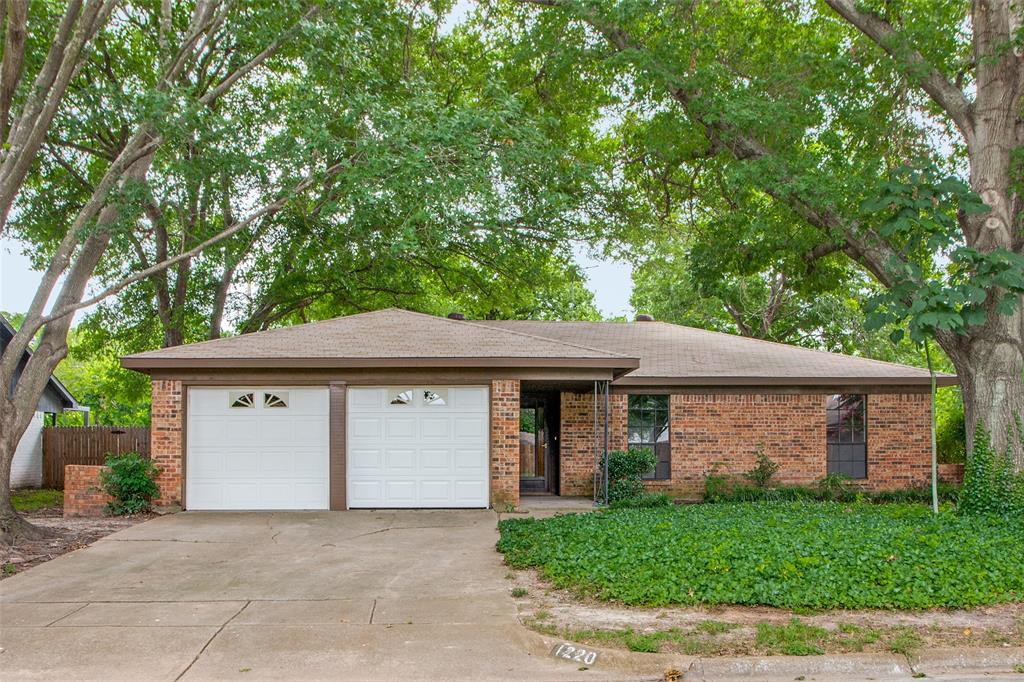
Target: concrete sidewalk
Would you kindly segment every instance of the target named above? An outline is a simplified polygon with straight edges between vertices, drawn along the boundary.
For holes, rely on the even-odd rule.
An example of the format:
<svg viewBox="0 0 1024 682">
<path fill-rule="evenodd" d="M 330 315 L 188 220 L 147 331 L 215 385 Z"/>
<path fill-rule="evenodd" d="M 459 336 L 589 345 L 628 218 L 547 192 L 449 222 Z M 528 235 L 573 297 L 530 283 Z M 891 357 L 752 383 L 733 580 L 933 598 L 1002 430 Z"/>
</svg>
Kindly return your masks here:
<svg viewBox="0 0 1024 682">
<path fill-rule="evenodd" d="M 531 651 L 531 634 L 518 624 L 501 560 L 496 551 L 496 514 L 486 511 L 339 512 L 335 513 L 188 513 L 159 518 L 120 532 L 0 583 L 0 678 L 80 680 L 319 680 L 469 679 L 480 680 L 622 680 L 622 673 L 586 670 Z"/>
</svg>

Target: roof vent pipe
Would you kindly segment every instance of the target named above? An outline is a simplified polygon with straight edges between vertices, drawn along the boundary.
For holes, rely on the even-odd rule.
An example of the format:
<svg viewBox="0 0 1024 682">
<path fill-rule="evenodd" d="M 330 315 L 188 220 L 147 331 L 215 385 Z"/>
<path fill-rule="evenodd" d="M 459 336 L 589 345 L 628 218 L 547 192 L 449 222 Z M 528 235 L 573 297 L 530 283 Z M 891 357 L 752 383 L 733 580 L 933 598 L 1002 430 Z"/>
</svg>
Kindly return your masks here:
<svg viewBox="0 0 1024 682">
<path fill-rule="evenodd" d="M 458 312 L 450 312 L 447 316 L 448 319 L 457 320 L 464 320 L 466 316 L 462 313 Z"/>
<path fill-rule="evenodd" d="M 638 322 L 652 322 L 656 320 L 652 315 L 646 314 L 638 314 L 635 319 Z"/>
</svg>

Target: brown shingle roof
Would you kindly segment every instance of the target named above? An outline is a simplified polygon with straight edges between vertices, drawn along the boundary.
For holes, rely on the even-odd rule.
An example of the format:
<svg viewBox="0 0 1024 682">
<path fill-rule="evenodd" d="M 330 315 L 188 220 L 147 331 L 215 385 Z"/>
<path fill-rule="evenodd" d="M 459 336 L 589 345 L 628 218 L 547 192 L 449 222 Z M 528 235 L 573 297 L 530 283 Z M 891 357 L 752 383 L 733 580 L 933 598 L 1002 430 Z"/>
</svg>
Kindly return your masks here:
<svg viewBox="0 0 1024 682">
<path fill-rule="evenodd" d="M 182 367 L 455 367 L 596 367 L 629 372 L 615 380 L 618 385 L 779 385 L 928 384 L 928 372 L 914 367 L 798 347 L 659 322 L 458 321 L 394 308 L 312 323 L 141 353 L 123 358 L 124 367 L 143 369 Z M 955 376 L 940 375 L 940 385 L 956 384 Z"/>
<path fill-rule="evenodd" d="M 638 365 L 638 358 L 575 343 L 534 336 L 526 330 L 500 329 L 398 309 L 387 309 L 300 325 L 145 352 L 124 357 L 121 364 L 130 368 L 206 366 L 265 367 L 299 366 L 337 367 L 457 365 L 462 366 L 520 365 L 527 366 L 583 366 L 630 370 Z"/>
<path fill-rule="evenodd" d="M 609 323 L 605 322 L 476 321 L 492 328 L 518 331 L 640 357 L 640 366 L 617 380 L 617 384 L 653 384 L 698 385 L 719 384 L 748 385 L 761 383 L 798 385 L 819 384 L 926 384 L 930 379 L 926 370 L 903 365 L 765 341 L 660 322 Z M 939 375 L 939 385 L 954 385 L 957 379 L 950 375 Z"/>
</svg>

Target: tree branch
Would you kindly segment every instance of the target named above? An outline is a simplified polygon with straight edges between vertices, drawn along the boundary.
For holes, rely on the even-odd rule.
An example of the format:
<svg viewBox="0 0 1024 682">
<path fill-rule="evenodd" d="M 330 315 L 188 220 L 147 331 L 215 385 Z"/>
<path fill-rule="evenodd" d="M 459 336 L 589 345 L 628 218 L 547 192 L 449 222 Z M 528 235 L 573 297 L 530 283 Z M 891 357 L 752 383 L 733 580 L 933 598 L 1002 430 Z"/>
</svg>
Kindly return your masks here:
<svg viewBox="0 0 1024 682">
<path fill-rule="evenodd" d="M 208 105 L 217 99 L 233 86 L 236 82 L 273 55 L 300 30 L 303 22 L 315 16 L 319 11 L 319 6 L 313 6 L 303 14 L 297 22 L 266 48 L 244 65 L 229 74 L 219 83 L 200 98 L 200 102 Z"/>
<path fill-rule="evenodd" d="M 6 140 L 7 136 L 11 106 L 15 92 L 21 77 L 27 31 L 27 0 L 12 0 L 5 4 L 7 27 L 2 64 L 0 68 L 0 141 Z"/>
<path fill-rule="evenodd" d="M 952 83 L 917 50 L 908 45 L 903 37 L 889 22 L 876 14 L 858 9 L 856 0 L 824 0 L 834 11 L 878 45 L 893 58 L 902 71 L 908 76 L 919 83 L 921 87 L 950 117 L 970 146 L 974 139 L 974 124 L 971 104 L 961 90 Z"/>
<path fill-rule="evenodd" d="M 250 215 L 190 249 L 124 278 L 94 296 L 76 303 L 66 305 L 56 309 L 40 320 L 39 324 L 42 325 L 71 314 L 79 309 L 91 306 L 117 293 L 136 282 L 149 277 L 184 260 L 193 258 L 206 249 L 235 234 L 260 219 L 278 212 L 293 198 L 315 184 L 317 180 L 313 175 L 309 175 L 276 200 L 264 206 Z M 330 177 L 341 171 L 347 162 L 340 162 L 325 170 L 325 177 Z"/>
</svg>

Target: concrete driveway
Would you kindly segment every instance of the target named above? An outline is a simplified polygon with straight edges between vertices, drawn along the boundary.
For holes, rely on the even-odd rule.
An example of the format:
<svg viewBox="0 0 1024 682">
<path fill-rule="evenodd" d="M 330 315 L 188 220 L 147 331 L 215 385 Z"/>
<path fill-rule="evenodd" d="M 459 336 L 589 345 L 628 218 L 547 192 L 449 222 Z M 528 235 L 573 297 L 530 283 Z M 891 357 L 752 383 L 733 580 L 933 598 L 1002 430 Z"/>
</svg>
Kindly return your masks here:
<svg viewBox="0 0 1024 682">
<path fill-rule="evenodd" d="M 0 679 L 262 680 L 487 679 L 579 680 L 621 678 L 610 671 L 585 670 L 549 657 L 536 647 L 536 637 L 518 624 L 500 556 L 494 550 L 497 516 L 491 511 L 364 511 L 308 513 L 186 513 L 162 517 L 120 532 L 0 583 Z"/>
</svg>

